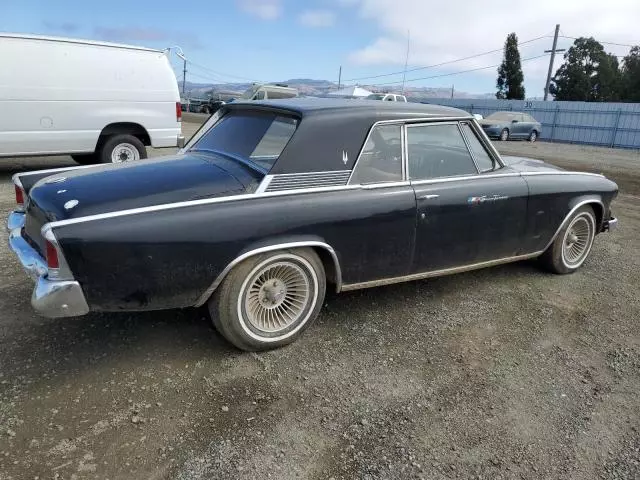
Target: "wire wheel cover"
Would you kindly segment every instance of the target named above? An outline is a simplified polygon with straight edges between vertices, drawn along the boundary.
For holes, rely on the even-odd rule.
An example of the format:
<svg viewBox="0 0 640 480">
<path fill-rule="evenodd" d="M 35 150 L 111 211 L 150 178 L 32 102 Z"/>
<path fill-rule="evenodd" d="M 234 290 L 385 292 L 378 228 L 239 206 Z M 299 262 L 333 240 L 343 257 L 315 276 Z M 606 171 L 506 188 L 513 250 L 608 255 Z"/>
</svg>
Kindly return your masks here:
<svg viewBox="0 0 640 480">
<path fill-rule="evenodd" d="M 307 272 L 299 264 L 289 261 L 280 261 L 267 265 L 257 272 L 250 281 L 244 293 L 244 312 L 247 320 L 253 328 L 266 333 L 275 333 L 287 329 L 304 317 L 313 295 L 311 281 Z"/>
<path fill-rule="evenodd" d="M 570 267 L 578 266 L 584 259 L 589 251 L 593 236 L 593 224 L 590 217 L 584 214 L 575 218 L 568 227 L 565 233 L 562 253 L 564 261 Z"/>
</svg>

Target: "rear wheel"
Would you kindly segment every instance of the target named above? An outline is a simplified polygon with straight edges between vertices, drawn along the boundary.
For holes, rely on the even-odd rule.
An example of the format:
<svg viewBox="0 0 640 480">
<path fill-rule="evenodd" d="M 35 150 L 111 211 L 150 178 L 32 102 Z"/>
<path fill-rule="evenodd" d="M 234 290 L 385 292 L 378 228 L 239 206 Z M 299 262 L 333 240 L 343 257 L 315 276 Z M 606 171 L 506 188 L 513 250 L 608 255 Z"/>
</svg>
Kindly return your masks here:
<svg viewBox="0 0 640 480">
<path fill-rule="evenodd" d="M 312 324 L 321 309 L 326 289 L 325 271 L 322 263 L 312 249 L 295 249 L 278 251 L 252 257 L 237 265 L 226 277 L 209 302 L 209 308 L 214 324 L 220 333 L 231 343 L 242 350 L 253 351 L 273 349 L 293 342 Z"/>
<path fill-rule="evenodd" d="M 136 137 L 132 135 L 116 135 L 106 139 L 101 146 L 97 155 L 100 163 L 120 163 L 139 160 L 147 158 L 147 153 L 144 144 Z"/>
<path fill-rule="evenodd" d="M 538 137 L 538 135 L 536 131 L 534 129 L 530 134 L 528 138 L 528 141 L 532 143 L 536 141 Z"/>
<path fill-rule="evenodd" d="M 584 262 L 588 256 L 592 247 L 596 231 L 596 220 L 593 208 L 587 205 L 577 210 L 571 218 L 565 227 L 560 230 L 553 242 L 541 257 L 541 261 L 546 268 L 555 273 L 562 274 L 567 274 L 575 272 Z"/>
<path fill-rule="evenodd" d="M 500 141 L 507 141 L 509 138 L 509 130 L 505 128 L 501 132 L 499 138 Z"/>
</svg>

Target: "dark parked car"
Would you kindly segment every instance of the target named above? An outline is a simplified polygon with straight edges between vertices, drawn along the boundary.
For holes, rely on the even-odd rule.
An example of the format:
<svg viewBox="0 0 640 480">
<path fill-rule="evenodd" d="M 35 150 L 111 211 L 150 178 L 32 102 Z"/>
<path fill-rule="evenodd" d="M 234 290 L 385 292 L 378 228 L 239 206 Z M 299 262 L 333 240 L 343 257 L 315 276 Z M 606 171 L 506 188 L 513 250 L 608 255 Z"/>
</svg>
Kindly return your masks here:
<svg viewBox="0 0 640 480">
<path fill-rule="evenodd" d="M 502 141 L 513 139 L 526 139 L 534 143 L 540 135 L 542 127 L 540 122 L 536 121 L 531 115 L 520 112 L 502 111 L 496 112 L 486 117 L 480 121 L 480 124 L 487 135 L 491 138 L 496 138 Z"/>
<path fill-rule="evenodd" d="M 518 158 L 501 158 L 470 115 L 457 109 L 409 103 L 314 99 L 293 99 L 270 102 L 236 102 L 225 105 L 202 126 L 179 155 L 130 163 L 20 173 L 14 176 L 18 208 L 9 217 L 10 245 L 36 284 L 31 303 L 40 314 L 51 317 L 81 316 L 91 311 L 142 311 L 208 305 L 217 330 L 239 348 L 249 350 L 273 348 L 293 341 L 312 323 L 321 309 L 327 286 L 338 292 L 444 275 L 537 257 L 553 273 L 571 273 L 584 264 L 596 235 L 617 226 L 609 208 L 618 191 L 615 183 L 597 174 L 565 171 L 541 162 Z"/>
</svg>

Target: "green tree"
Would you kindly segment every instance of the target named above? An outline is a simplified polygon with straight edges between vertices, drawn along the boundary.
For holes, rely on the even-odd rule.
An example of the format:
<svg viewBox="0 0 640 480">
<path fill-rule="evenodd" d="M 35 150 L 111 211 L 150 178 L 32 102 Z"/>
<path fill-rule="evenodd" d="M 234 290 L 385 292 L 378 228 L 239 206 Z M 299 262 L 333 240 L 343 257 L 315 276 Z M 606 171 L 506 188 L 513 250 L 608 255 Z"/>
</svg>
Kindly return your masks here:
<svg viewBox="0 0 640 480">
<path fill-rule="evenodd" d="M 633 46 L 628 55 L 624 57 L 622 68 L 622 87 L 623 93 L 622 97 L 624 101 L 640 102 L 640 46 Z"/>
<path fill-rule="evenodd" d="M 510 33 L 506 39 L 502 63 L 498 69 L 498 76 L 496 86 L 497 90 L 496 99 L 525 99 L 524 79 L 518 47 L 518 40 L 515 33 Z"/>
<path fill-rule="evenodd" d="M 582 37 L 577 39 L 564 56 L 564 62 L 556 72 L 550 86 L 550 92 L 556 100 L 585 101 L 616 101 L 620 99 L 622 83 L 619 65 L 616 57 L 605 52 L 603 46 L 592 37 L 588 38 Z"/>
</svg>

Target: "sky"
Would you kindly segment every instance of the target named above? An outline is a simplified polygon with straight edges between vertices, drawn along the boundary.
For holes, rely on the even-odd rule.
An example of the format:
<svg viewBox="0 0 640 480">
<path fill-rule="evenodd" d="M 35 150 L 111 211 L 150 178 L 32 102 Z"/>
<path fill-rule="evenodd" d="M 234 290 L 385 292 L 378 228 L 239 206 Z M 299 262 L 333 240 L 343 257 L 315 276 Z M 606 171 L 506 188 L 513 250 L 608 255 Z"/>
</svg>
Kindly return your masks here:
<svg viewBox="0 0 640 480">
<path fill-rule="evenodd" d="M 500 63 L 505 37 L 512 31 L 518 35 L 528 98 L 542 96 L 549 59 L 543 52 L 551 48 L 553 31 L 557 22 L 563 37 L 595 36 L 611 54 L 624 56 L 632 45 L 640 44 L 640 0 L 513 0 L 501 3 L 472 0 L 437 1 L 427 0 L 185 0 L 180 3 L 163 0 L 111 0 L 104 2 L 89 0 L 0 0 L 0 31 L 94 39 L 159 48 L 179 46 L 189 61 L 187 81 L 205 83 L 282 81 L 295 78 L 308 78 L 336 81 L 342 65 L 342 84 L 376 84 L 390 88 L 401 83 L 408 48 L 407 86 L 447 87 L 471 93 L 495 92 L 496 65 Z M 559 38 L 558 48 L 568 48 L 574 40 L 570 38 Z M 181 60 L 174 56 L 172 62 L 181 77 Z M 555 69 L 563 60 L 557 57 Z"/>
</svg>

